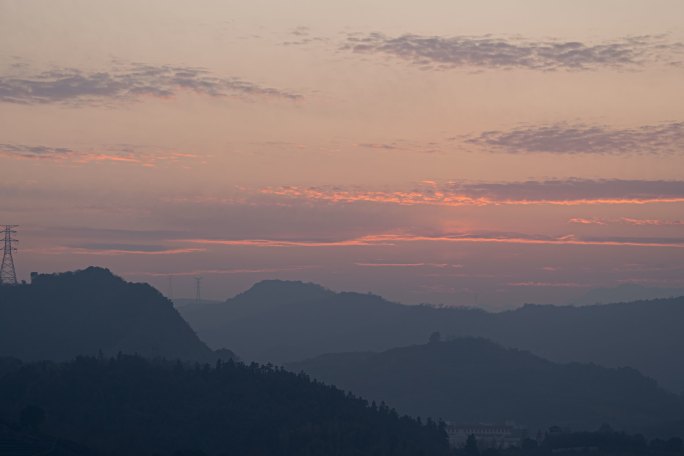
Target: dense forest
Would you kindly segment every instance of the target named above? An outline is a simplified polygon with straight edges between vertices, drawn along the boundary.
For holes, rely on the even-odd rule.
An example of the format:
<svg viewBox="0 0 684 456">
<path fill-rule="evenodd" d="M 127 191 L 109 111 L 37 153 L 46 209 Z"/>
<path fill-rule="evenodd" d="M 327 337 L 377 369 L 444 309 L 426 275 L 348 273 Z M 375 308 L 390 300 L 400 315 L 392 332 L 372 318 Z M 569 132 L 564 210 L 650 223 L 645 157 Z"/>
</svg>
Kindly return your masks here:
<svg viewBox="0 0 684 456">
<path fill-rule="evenodd" d="M 441 424 L 428 420 L 424 423 L 397 413 L 383 404 L 378 405 L 310 379 L 305 374 L 293 374 L 276 367 L 217 361 L 215 366 L 197 364 L 189 366 L 179 362 L 149 361 L 136 356 L 120 355 L 113 358 L 80 357 L 73 361 L 59 364 L 48 362 L 26 364 L 14 359 L 3 358 L 0 362 L 0 419 L 7 423 L 18 423 L 47 435 L 91 449 L 105 455 L 170 455 L 175 454 L 246 455 L 446 455 L 449 451 L 445 432 Z"/>
<path fill-rule="evenodd" d="M 381 350 L 423 342 L 435 330 L 446 336 L 469 336 L 484 337 L 508 346 L 528 350 L 547 359 L 560 362 L 589 362 L 611 367 L 630 366 L 657 380 L 660 384 L 676 393 L 684 393 L 684 363 L 673 362 L 681 356 L 684 339 L 681 323 L 684 319 L 684 297 L 581 307 L 529 305 L 508 312 L 490 313 L 477 309 L 401 305 L 370 294 L 336 293 L 314 284 L 271 280 L 258 283 L 245 292 L 224 302 L 197 306 L 187 305 L 178 310 L 209 346 L 230 348 L 246 359 L 264 362 L 292 362 L 328 353 L 356 351 Z"/>
<path fill-rule="evenodd" d="M 289 364 L 288 369 L 306 371 L 315 378 L 331 383 L 370 399 L 383 400 L 405 413 L 442 418 L 449 421 L 471 423 L 494 423 L 512 420 L 532 429 L 545 429 L 554 425 L 587 430 L 594 429 L 605 423 L 627 430 L 643 432 L 647 431 L 670 436 L 669 423 L 684 419 L 684 405 L 679 397 L 658 387 L 656 382 L 629 368 L 612 369 L 589 364 L 558 364 L 540 358 L 528 352 L 504 348 L 487 340 L 470 338 L 441 342 L 435 333 L 430 343 L 393 349 L 379 353 L 363 352 L 326 355 L 302 362 Z"/>
<path fill-rule="evenodd" d="M 173 307 L 170 301 L 148 284 L 126 282 L 106 269 L 91 267 L 84 270 L 55 274 L 33 274 L 31 283 L 12 286 L 0 286 L 0 356 L 11 356 L 26 360 L 67 360 L 79 355 L 95 355 L 101 352 L 108 356 L 121 352 L 156 357 L 163 357 L 212 362 L 219 358 L 231 358 L 233 354 L 225 350 L 215 353 L 199 338 Z"/>
</svg>

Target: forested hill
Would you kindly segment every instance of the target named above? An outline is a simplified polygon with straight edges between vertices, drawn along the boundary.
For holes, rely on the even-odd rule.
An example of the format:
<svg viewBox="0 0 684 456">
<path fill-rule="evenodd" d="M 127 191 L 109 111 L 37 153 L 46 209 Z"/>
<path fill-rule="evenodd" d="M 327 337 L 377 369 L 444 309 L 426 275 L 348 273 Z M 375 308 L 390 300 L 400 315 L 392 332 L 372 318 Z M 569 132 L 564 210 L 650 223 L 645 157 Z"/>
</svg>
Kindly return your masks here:
<svg viewBox="0 0 684 456">
<path fill-rule="evenodd" d="M 33 274 L 31 283 L 12 286 L 0 286 L 0 356 L 12 356 L 26 360 L 67 360 L 77 355 L 96 354 L 112 355 L 119 352 L 140 354 L 151 357 L 181 358 L 187 360 L 212 361 L 217 357 L 199 338 L 173 307 L 171 302 L 149 285 L 126 282 L 106 269 L 91 267 L 84 270 L 57 274 Z"/>
<path fill-rule="evenodd" d="M 627 366 L 636 368 L 676 393 L 684 392 L 684 363 L 676 362 L 684 346 L 684 297 L 581 307 L 529 305 L 512 311 L 495 313 L 463 308 L 439 308 L 428 306 L 408 306 L 389 302 L 376 295 L 353 293 L 336 293 L 314 284 L 280 281 L 259 282 L 249 290 L 223 303 L 209 304 L 201 307 L 187 306 L 179 311 L 211 347 L 228 346 L 245 358 L 265 362 L 291 362 L 327 353 L 351 351 L 384 350 L 399 346 L 421 343 L 435 330 L 446 336 L 471 336 L 484 337 L 512 347 L 528 350 L 550 360 L 565 362 L 591 362 L 614 367 Z"/>
<path fill-rule="evenodd" d="M 449 454 L 444 429 L 430 420 L 424 425 L 409 417 L 401 417 L 385 406 L 373 406 L 334 387 L 311 381 L 307 376 L 256 364 L 248 366 L 231 361 L 211 367 L 207 365 L 186 366 L 180 363 L 154 362 L 135 356 L 120 355 L 111 359 L 81 358 L 62 364 L 42 363 L 26 364 L 10 359 L 0 359 L 0 421 L 17 422 L 30 408 L 33 420 L 27 424 L 43 433 L 100 451 L 104 455 L 171 455 L 178 451 L 188 451 L 184 454 L 235 455 L 284 456 L 319 455 L 437 456 Z"/>
<path fill-rule="evenodd" d="M 457 422 L 503 422 L 510 420 L 541 430 L 556 425 L 579 430 L 593 430 L 606 423 L 618 428 L 638 432 L 665 428 L 671 423 L 684 418 L 684 406 L 679 397 L 658 387 L 656 382 L 629 368 L 610 369 L 588 364 L 556 364 L 523 351 L 506 349 L 487 340 L 467 338 L 398 348 L 379 353 L 359 353 L 331 354 L 286 366 L 293 371 L 302 370 L 319 379 L 373 400 L 383 400 L 405 413 L 434 417 Z"/>
</svg>

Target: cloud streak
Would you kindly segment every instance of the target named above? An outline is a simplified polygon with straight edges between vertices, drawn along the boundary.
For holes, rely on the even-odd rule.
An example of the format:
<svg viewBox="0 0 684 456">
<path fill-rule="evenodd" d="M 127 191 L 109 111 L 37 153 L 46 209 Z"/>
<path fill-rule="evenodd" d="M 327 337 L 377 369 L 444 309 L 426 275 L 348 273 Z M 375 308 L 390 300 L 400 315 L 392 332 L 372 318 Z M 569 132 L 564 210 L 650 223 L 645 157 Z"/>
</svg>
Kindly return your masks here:
<svg viewBox="0 0 684 456">
<path fill-rule="evenodd" d="M 519 287 L 551 288 L 587 288 L 592 287 L 592 285 L 573 282 L 543 282 L 527 281 L 525 282 L 511 282 L 507 283 L 508 286 Z"/>
<path fill-rule="evenodd" d="M 587 154 L 604 155 L 678 153 L 684 152 L 684 122 L 674 122 L 657 125 L 648 125 L 631 128 L 615 128 L 603 126 L 556 124 L 516 128 L 512 130 L 486 131 L 477 136 L 466 139 L 466 143 L 481 146 L 492 151 L 516 154 L 531 153 L 548 153 L 564 155 Z"/>
<path fill-rule="evenodd" d="M 264 195 L 294 200 L 315 201 L 334 203 L 378 203 L 410 206 L 425 205 L 455 207 L 470 206 L 517 205 L 561 205 L 565 206 L 586 205 L 635 204 L 664 203 L 684 203 L 684 181 L 644 180 L 602 180 L 568 179 L 564 180 L 532 181 L 499 183 L 470 183 L 452 182 L 440 185 L 432 183 L 420 185 L 410 190 L 368 190 L 353 188 L 347 189 L 336 187 L 292 187 L 263 188 L 259 191 Z"/>
<path fill-rule="evenodd" d="M 216 269 L 199 269 L 190 271 L 172 272 L 167 273 L 159 272 L 130 272 L 124 273 L 131 275 L 157 277 L 181 277 L 190 276 L 192 277 L 208 275 L 223 275 L 246 274 L 259 274 L 285 272 L 298 271 L 316 268 L 319 266 L 307 265 L 302 266 L 297 266 L 274 268 L 238 268 Z"/>
<path fill-rule="evenodd" d="M 684 226 L 684 221 L 680 220 L 647 219 L 632 218 L 628 217 L 612 218 L 589 218 L 575 217 L 568 220 L 569 223 L 584 225 L 604 225 L 615 224 L 641 226 Z"/>
<path fill-rule="evenodd" d="M 467 243 L 509 244 L 542 245 L 597 246 L 632 247 L 679 248 L 684 248 L 684 238 L 665 238 L 605 237 L 580 237 L 572 234 L 561 236 L 528 235 L 516 233 L 460 233 L 438 234 L 391 234 L 382 234 L 368 235 L 351 239 L 326 241 L 308 240 L 239 239 L 195 239 L 175 240 L 175 242 L 184 242 L 192 244 L 221 246 L 277 248 L 290 247 L 352 247 L 375 246 L 395 246 L 402 243 L 413 242 Z"/>
<path fill-rule="evenodd" d="M 219 77 L 204 68 L 184 66 L 132 64 L 110 71 L 90 72 L 72 68 L 61 68 L 42 72 L 0 75 L 0 102 L 24 104 L 45 104 L 52 103 L 76 105 L 89 105 L 106 104 L 110 102 L 127 102 L 139 100 L 145 97 L 171 98 L 185 91 L 212 97 L 238 96 L 251 98 L 258 97 L 278 98 L 293 100 L 301 98 L 299 94 L 261 85 L 234 77 Z"/>
<path fill-rule="evenodd" d="M 119 246 L 113 245 L 108 247 L 104 246 L 63 246 L 41 249 L 25 249 L 26 252 L 49 255 L 84 255 L 107 256 L 137 255 L 148 256 L 160 256 L 184 254 L 197 253 L 206 251 L 206 248 L 171 248 L 159 246 L 149 247 L 151 246 Z"/>
<path fill-rule="evenodd" d="M 120 145 L 107 145 L 78 149 L 67 147 L 55 147 L 39 145 L 13 144 L 0 144 L 0 156 L 18 159 L 25 159 L 59 161 L 67 161 L 79 163 L 100 162 L 112 162 L 138 164 L 151 166 L 160 161 L 178 161 L 196 158 L 196 155 L 188 153 L 164 150 L 147 146 L 137 146 L 124 144 Z"/>
<path fill-rule="evenodd" d="M 490 36 L 425 36 L 410 34 L 391 36 L 376 32 L 363 35 L 355 34 L 348 36 L 341 49 L 363 54 L 374 54 L 394 57 L 425 69 L 443 70 L 462 67 L 469 68 L 550 70 L 594 70 L 600 68 L 633 68 L 652 61 L 666 61 L 670 63 L 683 48 L 682 43 L 671 43 L 658 36 L 635 36 L 599 43 L 585 43 L 577 41 L 527 40 L 520 38 L 498 38 Z"/>
<path fill-rule="evenodd" d="M 463 265 L 444 263 L 426 263 L 422 262 L 416 263 L 368 263 L 358 262 L 354 264 L 360 267 L 383 268 L 461 268 Z"/>
<path fill-rule="evenodd" d="M 0 144 L 0 154 L 6 156 L 17 158 L 40 159 L 64 159 L 73 157 L 75 152 L 73 149 L 64 147 L 53 147 L 38 145 L 12 144 Z"/>
</svg>

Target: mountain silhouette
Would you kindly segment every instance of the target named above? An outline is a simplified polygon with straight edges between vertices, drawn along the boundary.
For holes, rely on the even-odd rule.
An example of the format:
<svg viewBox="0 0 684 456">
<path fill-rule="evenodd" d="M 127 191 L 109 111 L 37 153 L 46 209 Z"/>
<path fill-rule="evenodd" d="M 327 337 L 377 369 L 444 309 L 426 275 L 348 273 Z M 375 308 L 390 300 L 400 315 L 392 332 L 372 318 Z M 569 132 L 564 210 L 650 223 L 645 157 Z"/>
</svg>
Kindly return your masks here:
<svg viewBox="0 0 684 456">
<path fill-rule="evenodd" d="M 188 306 L 178 309 L 183 316 L 210 346 L 220 346 L 228 343 L 238 353 L 245 353 L 247 359 L 263 362 L 277 362 L 297 360 L 328 352 L 357 350 L 394 345 L 396 329 L 382 324 L 387 318 L 392 319 L 398 311 L 413 313 L 414 308 L 388 302 L 375 295 L 352 293 L 336 293 L 314 284 L 292 281 L 269 280 L 257 283 L 248 290 L 223 303 L 198 307 Z M 420 340 L 424 339 L 422 331 Z"/>
<path fill-rule="evenodd" d="M 288 369 L 305 372 L 320 380 L 331 383 L 371 400 L 384 401 L 404 413 L 466 423 L 515 421 L 536 429 L 557 425 L 578 430 L 593 430 L 607 422 L 612 426 L 633 431 L 649 429 L 684 418 L 684 405 L 677 396 L 658 387 L 655 381 L 630 368 L 611 369 L 589 364 L 560 364 L 547 361 L 528 352 L 505 348 L 485 339 L 465 338 L 444 342 L 436 342 L 393 349 L 379 353 L 367 352 L 331 354 L 287 365 Z"/>
<path fill-rule="evenodd" d="M 684 391 L 684 364 L 678 362 L 684 342 L 684 297 L 581 307 L 528 305 L 512 311 L 492 313 L 477 309 L 403 305 L 387 301 L 376 295 L 353 293 L 336 293 L 313 284 L 283 281 L 259 282 L 246 292 L 224 302 L 200 307 L 186 306 L 178 310 L 208 344 L 215 347 L 228 346 L 245 358 L 265 362 L 292 362 L 326 353 L 388 349 L 422 342 L 435 330 L 447 336 L 469 336 L 484 337 L 508 346 L 528 350 L 547 359 L 562 362 L 592 362 L 610 367 L 630 366 L 655 379 L 667 388 L 678 393 Z"/>
<path fill-rule="evenodd" d="M 78 355 L 112 355 L 119 352 L 140 354 L 149 357 L 178 358 L 188 360 L 212 361 L 219 356 L 226 358 L 233 355 L 224 351 L 217 355 L 199 338 L 173 307 L 172 303 L 151 286 L 139 283 L 129 283 L 102 268 L 90 267 L 84 270 L 55 274 L 32 274 L 32 283 L 13 286 L 0 286 L 0 356 L 11 356 L 26 360 L 66 360 Z"/>
</svg>

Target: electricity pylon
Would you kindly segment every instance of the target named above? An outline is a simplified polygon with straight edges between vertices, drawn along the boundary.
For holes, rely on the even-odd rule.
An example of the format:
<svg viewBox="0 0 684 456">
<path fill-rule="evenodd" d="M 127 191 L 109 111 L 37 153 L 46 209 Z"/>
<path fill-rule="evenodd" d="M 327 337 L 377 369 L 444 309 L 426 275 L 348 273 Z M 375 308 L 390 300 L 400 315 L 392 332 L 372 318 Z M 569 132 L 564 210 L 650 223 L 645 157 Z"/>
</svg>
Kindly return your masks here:
<svg viewBox="0 0 684 456">
<path fill-rule="evenodd" d="M 19 225 L 0 225 L 4 234 L 4 246 L 2 264 L 0 268 L 0 284 L 11 285 L 17 285 L 17 280 L 13 257 L 13 251 L 18 250 L 12 244 L 18 242 L 13 236 L 17 231 L 13 229 Z"/>
</svg>

